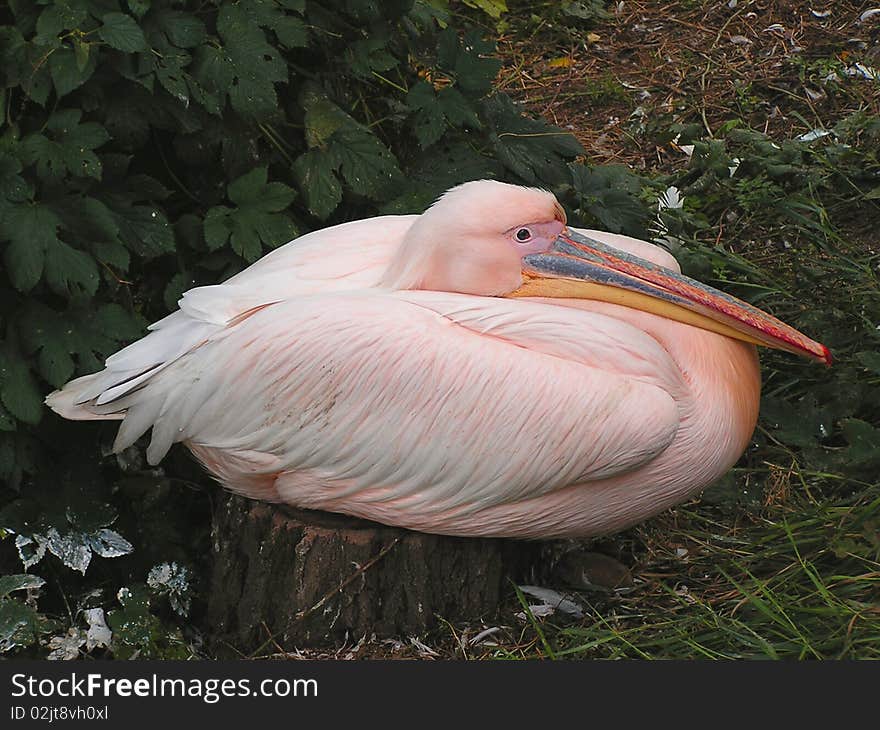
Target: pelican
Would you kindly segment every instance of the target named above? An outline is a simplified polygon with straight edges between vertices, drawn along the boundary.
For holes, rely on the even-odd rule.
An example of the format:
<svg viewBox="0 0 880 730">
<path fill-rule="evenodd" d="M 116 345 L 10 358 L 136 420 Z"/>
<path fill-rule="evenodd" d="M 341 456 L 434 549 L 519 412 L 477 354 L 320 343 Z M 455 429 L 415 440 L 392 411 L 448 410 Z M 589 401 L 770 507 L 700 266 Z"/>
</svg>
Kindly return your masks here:
<svg viewBox="0 0 880 730">
<path fill-rule="evenodd" d="M 47 397 L 47 404 L 66 419 L 120 419 L 114 449 L 123 450 L 152 428 L 146 458 L 154 465 L 179 441 L 228 489 L 254 499 L 340 513 L 429 533 L 538 539 L 593 536 L 619 531 L 692 497 L 726 472 L 744 452 L 758 418 L 760 379 L 756 344 L 781 349 L 830 365 L 828 349 L 761 310 L 682 275 L 675 259 L 662 248 L 630 237 L 569 227 L 562 207 L 548 191 L 484 180 L 453 187 L 420 216 L 375 216 L 307 234 L 271 252 L 222 284 L 195 288 L 182 295 L 178 310 L 151 326 L 149 334 L 110 357 L 103 371 L 76 379 Z"/>
</svg>

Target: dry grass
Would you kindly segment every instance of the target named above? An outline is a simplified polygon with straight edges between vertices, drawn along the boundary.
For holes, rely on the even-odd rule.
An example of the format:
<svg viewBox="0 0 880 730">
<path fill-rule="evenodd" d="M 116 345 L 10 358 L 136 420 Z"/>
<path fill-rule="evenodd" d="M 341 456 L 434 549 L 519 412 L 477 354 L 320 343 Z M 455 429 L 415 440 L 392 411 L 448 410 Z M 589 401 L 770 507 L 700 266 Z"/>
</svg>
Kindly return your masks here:
<svg viewBox="0 0 880 730">
<path fill-rule="evenodd" d="M 610 18 L 589 30 L 563 29 L 550 16 L 531 21 L 524 10 L 515 13 L 498 45 L 505 63 L 498 85 L 536 113 L 573 132 L 585 146 L 591 163 L 623 163 L 638 169 L 666 171 L 686 163 L 686 157 L 669 140 L 657 139 L 657 131 L 673 122 L 701 124 L 709 138 L 730 119 L 742 119 L 751 127 L 784 137 L 831 124 L 857 108 L 880 114 L 880 96 L 874 83 L 825 83 L 826 76 L 836 70 L 851 74 L 858 64 L 871 68 L 880 63 L 876 42 L 878 22 L 858 23 L 866 4 L 857 2 L 811 3 L 780 0 L 739 1 L 731 8 L 724 2 L 620 2 Z M 828 17 L 818 18 L 813 12 L 830 10 Z"/>
</svg>

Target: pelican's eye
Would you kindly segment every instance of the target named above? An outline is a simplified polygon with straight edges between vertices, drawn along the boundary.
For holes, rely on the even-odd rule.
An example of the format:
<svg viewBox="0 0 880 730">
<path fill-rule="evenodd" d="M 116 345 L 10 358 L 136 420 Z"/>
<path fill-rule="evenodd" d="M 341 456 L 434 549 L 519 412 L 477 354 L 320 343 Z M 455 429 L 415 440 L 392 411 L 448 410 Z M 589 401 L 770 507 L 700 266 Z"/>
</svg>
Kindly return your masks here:
<svg viewBox="0 0 880 730">
<path fill-rule="evenodd" d="M 531 254 L 545 252 L 550 249 L 562 229 L 564 224 L 556 219 L 551 221 L 537 221 L 511 228 L 504 232 L 504 236 L 520 257 Z"/>
</svg>

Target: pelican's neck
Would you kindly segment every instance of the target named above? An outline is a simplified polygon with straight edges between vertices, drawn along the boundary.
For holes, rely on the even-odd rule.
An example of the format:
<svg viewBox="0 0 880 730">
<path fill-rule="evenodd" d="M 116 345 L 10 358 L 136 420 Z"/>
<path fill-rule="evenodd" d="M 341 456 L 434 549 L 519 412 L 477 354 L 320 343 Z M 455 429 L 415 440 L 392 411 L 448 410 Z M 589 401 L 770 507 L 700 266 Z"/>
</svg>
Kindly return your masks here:
<svg viewBox="0 0 880 730">
<path fill-rule="evenodd" d="M 395 290 L 416 289 L 423 288 L 424 274 L 432 268 L 432 260 L 438 245 L 430 234 L 430 227 L 425 224 L 425 213 L 417 217 L 393 252 L 386 269 L 379 282 L 379 286 Z"/>
<path fill-rule="evenodd" d="M 505 247 L 485 238 L 485 234 L 470 229 L 466 226 L 451 227 L 433 207 L 416 219 L 395 251 L 378 285 L 393 290 L 418 289 L 490 296 L 500 295 L 518 288 L 523 280 L 518 258 L 511 256 Z"/>
</svg>

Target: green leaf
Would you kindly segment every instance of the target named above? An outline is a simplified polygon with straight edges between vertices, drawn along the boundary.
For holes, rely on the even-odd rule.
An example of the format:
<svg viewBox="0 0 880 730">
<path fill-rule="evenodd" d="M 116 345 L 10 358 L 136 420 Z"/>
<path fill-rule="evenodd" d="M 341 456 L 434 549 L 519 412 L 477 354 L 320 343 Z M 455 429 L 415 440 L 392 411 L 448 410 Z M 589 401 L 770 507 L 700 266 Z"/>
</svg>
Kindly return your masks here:
<svg viewBox="0 0 880 730">
<path fill-rule="evenodd" d="M 93 258 L 88 254 L 72 247 L 57 238 L 49 244 L 46 251 L 45 272 L 46 281 L 55 292 L 70 297 L 82 291 L 91 295 L 95 293 L 98 287 L 99 279 L 97 268 Z"/>
<path fill-rule="evenodd" d="M 564 14 L 581 20 L 591 21 L 604 19 L 609 17 L 608 13 L 605 9 L 605 4 L 604 0 L 565 0 L 561 5 L 561 9 Z"/>
<path fill-rule="evenodd" d="M 401 195 L 381 207 L 382 212 L 390 214 L 404 214 L 421 213 L 444 192 L 454 186 L 470 180 L 487 179 L 497 179 L 503 176 L 505 169 L 494 159 L 488 156 L 476 155 L 468 142 L 459 142 L 451 145 L 437 145 L 424 154 L 406 171 L 408 183 L 405 190 Z"/>
<path fill-rule="evenodd" d="M 22 159 L 27 164 L 36 164 L 38 175 L 44 179 L 60 178 L 68 173 L 76 177 L 87 177 L 100 179 L 102 172 L 102 163 L 93 151 L 109 140 L 109 135 L 104 127 L 94 122 L 79 123 L 81 114 L 79 110 L 66 109 L 55 112 L 46 123 L 46 134 L 36 133 L 29 135 L 22 140 L 21 147 Z"/>
<path fill-rule="evenodd" d="M 223 92 L 228 92 L 231 105 L 236 112 L 245 118 L 264 119 L 277 112 L 277 97 L 274 84 L 287 80 L 287 67 L 274 47 L 267 42 L 265 32 L 253 22 L 245 8 L 239 5 L 222 5 L 217 22 L 217 28 L 224 43 L 225 59 L 233 71 L 232 81 Z"/>
<path fill-rule="evenodd" d="M 169 281 L 166 285 L 163 292 L 163 301 L 168 311 L 174 311 L 178 306 L 178 302 L 184 292 L 193 287 L 195 283 L 191 277 L 185 272 L 177 272 Z"/>
<path fill-rule="evenodd" d="M 75 365 L 69 353 L 69 347 L 64 345 L 68 337 L 68 331 L 56 318 L 50 319 L 44 317 L 35 323 L 36 327 L 27 333 L 28 344 L 39 351 L 37 362 L 37 369 L 41 376 L 55 388 L 60 388 L 73 376 Z"/>
<path fill-rule="evenodd" d="M 832 425 L 832 417 L 827 407 L 821 407 L 811 394 L 797 402 L 790 402 L 780 398 L 770 397 L 762 399 L 761 408 L 761 418 L 773 432 L 775 437 L 785 443 L 804 448 L 814 447 L 831 433 Z"/>
<path fill-rule="evenodd" d="M 460 89 L 467 94 L 477 97 L 483 96 L 491 91 L 494 80 L 502 65 L 501 59 L 491 57 L 495 52 L 495 44 L 484 39 L 477 30 L 466 31 L 462 43 L 453 27 L 448 27 L 440 35 L 437 48 L 439 67 L 453 75 Z"/>
<path fill-rule="evenodd" d="M 508 12 L 506 0 L 464 0 L 465 5 L 481 10 L 493 18 L 497 19 L 504 13 Z"/>
<path fill-rule="evenodd" d="M 296 193 L 288 186 L 278 182 L 267 183 L 267 167 L 258 167 L 229 184 L 227 191 L 228 197 L 235 207 L 217 206 L 209 210 L 204 222 L 205 240 L 212 251 L 222 247 L 229 241 L 233 250 L 247 261 L 252 261 L 259 257 L 264 246 L 272 248 L 290 240 L 296 235 L 296 229 L 291 220 L 279 212 L 289 207 Z"/>
<path fill-rule="evenodd" d="M 119 230 L 120 238 L 127 248 L 137 255 L 146 258 L 151 258 L 175 251 L 175 242 L 173 229 L 164 213 L 155 206 L 145 205 L 118 205 L 111 204 L 110 207 L 114 214 L 114 218 Z"/>
<path fill-rule="evenodd" d="M 202 45 L 197 49 L 193 72 L 196 79 L 208 92 L 220 96 L 224 101 L 235 77 L 235 69 L 230 58 L 223 49 L 210 45 Z"/>
<path fill-rule="evenodd" d="M 91 44 L 83 41 L 78 38 L 74 38 L 74 51 L 77 70 L 82 74 L 85 70 L 89 62 L 90 54 Z"/>
<path fill-rule="evenodd" d="M 119 237 L 119 227 L 113 214 L 101 200 L 93 197 L 78 195 L 71 195 L 61 198 L 56 198 L 53 202 L 53 211 L 60 216 L 63 228 L 69 233 L 71 242 L 75 242 L 78 248 L 87 249 L 99 262 L 104 262 L 124 271 L 128 266 L 130 257 Z"/>
<path fill-rule="evenodd" d="M 293 167 L 293 171 L 299 188 L 304 197 L 310 211 L 318 218 L 325 219 L 336 209 L 342 198 L 342 188 L 334 172 L 334 164 L 329 155 L 318 150 L 310 150 L 295 160 Z"/>
<path fill-rule="evenodd" d="M 305 23 L 301 19 L 289 16 L 281 16 L 271 27 L 279 42 L 282 46 L 289 49 L 293 48 L 306 47 L 308 44 L 308 33 Z"/>
<path fill-rule="evenodd" d="M 41 417 L 43 408 L 43 399 L 26 361 L 21 356 L 18 352 L 8 345 L 0 342 L 0 401 L 17 420 L 34 425 L 38 423 Z"/>
<path fill-rule="evenodd" d="M 151 0 L 126 0 L 126 4 L 133 14 L 139 19 L 143 17 L 151 7 Z"/>
<path fill-rule="evenodd" d="M 539 183 L 546 185 L 560 184 L 567 181 L 569 177 L 567 162 L 578 155 L 584 154 L 583 148 L 574 136 L 542 120 L 532 119 L 523 116 L 507 95 L 497 94 L 484 104 L 485 114 L 493 130 L 492 137 L 498 159 L 524 182 L 531 185 Z"/>
<path fill-rule="evenodd" d="M 336 105 L 324 97 L 313 95 L 305 95 L 301 102 L 306 110 L 304 118 L 306 142 L 310 148 L 317 147 L 324 147 L 335 132 L 350 121 L 349 117 Z"/>
<path fill-rule="evenodd" d="M 641 184 L 638 178 L 624 165 L 612 165 L 592 167 L 573 163 L 570 167 L 572 178 L 572 187 L 577 197 L 577 206 L 580 214 L 594 217 L 601 228 L 614 233 L 625 233 L 636 237 L 645 236 L 645 226 L 650 216 L 650 212 L 640 199 Z"/>
<path fill-rule="evenodd" d="M 160 85 L 174 97 L 185 105 L 189 104 L 189 87 L 187 81 L 187 75 L 184 71 L 179 58 L 169 54 L 156 62 L 155 67 L 155 73 Z"/>
<path fill-rule="evenodd" d="M 13 285 L 21 291 L 30 291 L 44 273 L 47 282 L 56 293 L 71 296 L 82 291 L 94 295 L 99 282 L 97 269 L 93 259 L 86 253 L 76 249 L 58 238 L 57 231 L 61 223 L 57 214 L 46 206 L 25 204 L 10 207 L 0 221 L 0 237 L 6 237 L 11 241 L 4 253 L 4 259 Z"/>
<path fill-rule="evenodd" d="M 48 129 L 59 132 L 59 138 L 69 147 L 82 147 L 89 150 L 96 149 L 109 140 L 109 135 L 101 125 L 95 122 L 79 123 L 79 113 L 74 117 L 59 121 L 60 114 L 55 114 L 48 124 Z"/>
<path fill-rule="evenodd" d="M 131 314 L 117 304 L 104 304 L 96 309 L 80 307 L 72 308 L 63 313 L 59 313 L 40 303 L 34 302 L 29 305 L 21 316 L 20 334 L 23 346 L 28 353 L 37 357 L 37 367 L 41 376 L 54 387 L 60 387 L 71 378 L 78 366 L 79 372 L 91 372 L 99 368 L 103 361 L 122 345 L 142 335 L 144 323 L 142 318 Z"/>
<path fill-rule="evenodd" d="M 877 374 L 880 374 L 880 352 L 868 351 L 864 351 L 856 354 L 856 357 L 861 364 L 866 368 Z"/>
<path fill-rule="evenodd" d="M 266 184 L 267 180 L 268 172 L 266 167 L 258 167 L 237 179 L 229 184 L 227 190 L 229 199 L 233 202 L 239 205 L 243 205 L 253 201 L 258 197 L 260 192 Z"/>
<path fill-rule="evenodd" d="M 93 351 L 109 356 L 119 346 L 115 343 L 128 342 L 142 336 L 147 322 L 140 315 L 130 312 L 118 304 L 114 303 L 108 303 L 95 310 L 91 309 L 83 312 L 82 317 L 91 329 L 93 340 L 90 344 Z"/>
<path fill-rule="evenodd" d="M 230 218 L 231 209 L 225 206 L 215 206 L 208 211 L 204 220 L 204 230 L 205 240 L 209 250 L 216 250 L 222 248 L 227 242 L 232 230 Z"/>
<path fill-rule="evenodd" d="M 87 13 L 84 3 L 72 2 L 59 2 L 44 9 L 37 20 L 36 27 L 37 35 L 47 37 L 56 36 L 65 30 L 71 30 L 76 28 L 87 19 Z"/>
<path fill-rule="evenodd" d="M 111 47 L 124 52 L 142 51 L 147 49 L 147 42 L 141 29 L 131 16 L 119 12 L 106 14 L 102 18 L 103 25 L 98 30 L 99 36 Z"/>
<path fill-rule="evenodd" d="M 415 111 L 412 120 L 413 131 L 420 145 L 424 149 L 438 141 L 443 135 L 446 129 L 446 123 L 432 85 L 425 82 L 419 82 L 411 87 L 407 95 L 406 103 L 409 108 Z"/>
<path fill-rule="evenodd" d="M 266 167 L 259 167 L 232 182 L 228 187 L 228 198 L 239 207 L 249 206 L 258 211 L 269 212 L 275 212 L 283 210 L 289 206 L 295 197 L 295 191 L 285 184 L 278 182 L 267 183 L 268 172 Z"/>
<path fill-rule="evenodd" d="M 461 93 L 455 88 L 450 86 L 443 89 L 438 93 L 437 98 L 440 108 L 447 119 L 456 127 L 480 128 L 480 122 L 474 109 Z"/>
<path fill-rule="evenodd" d="M 59 98 L 65 96 L 85 83 L 93 74 L 97 65 L 98 53 L 88 54 L 89 44 L 78 43 L 72 48 L 64 46 L 57 49 L 49 56 L 48 61 L 49 70 L 56 93 Z"/>
<path fill-rule="evenodd" d="M 464 96 L 453 87 L 446 87 L 437 94 L 431 85 L 425 82 L 419 82 L 411 87 L 407 97 L 407 106 L 415 112 L 412 119 L 413 130 L 422 148 L 427 148 L 439 140 L 447 129 L 447 124 L 459 128 L 463 127 L 480 128 L 480 123 L 478 117 Z"/>
<path fill-rule="evenodd" d="M 122 607 L 108 612 L 108 623 L 114 632 L 112 646 L 114 657 L 118 659 L 140 658 L 161 659 L 182 659 L 188 657 L 188 650 L 178 629 L 163 625 L 159 618 L 150 611 L 150 595 L 145 585 L 137 584 L 130 587 L 122 587 L 117 594 L 117 598 Z"/>
<path fill-rule="evenodd" d="M 358 194 L 377 199 L 403 180 L 396 159 L 380 141 L 316 89 L 308 88 L 300 95 L 300 103 L 306 110 L 305 121 L 307 142 L 312 149 L 309 156 L 304 156 L 295 162 L 294 171 L 312 212 L 323 218 L 335 208 L 341 198 L 341 189 L 334 173 L 338 169 L 349 187 Z M 316 184 L 314 190 L 307 191 L 306 185 Z M 322 172 L 324 167 L 328 168 L 329 175 Z"/>
<path fill-rule="evenodd" d="M 46 57 L 54 49 L 60 46 L 60 42 L 54 38 L 52 45 L 48 47 L 32 42 L 26 46 L 24 54 L 24 63 L 22 69 L 21 85 L 28 97 L 41 106 L 45 105 L 53 86 Z"/>
<path fill-rule="evenodd" d="M 371 76 L 373 72 L 384 72 L 397 66 L 398 60 L 388 50 L 389 38 L 387 32 L 357 41 L 350 45 L 347 51 L 351 71 L 358 76 L 367 78 Z"/>
<path fill-rule="evenodd" d="M 150 598 L 145 586 L 137 585 L 131 588 L 123 587 L 118 591 L 117 598 L 122 607 L 108 612 L 107 619 L 113 633 L 113 650 L 115 658 L 124 659 L 136 657 L 155 657 L 157 639 L 164 634 L 164 628 L 158 618 L 150 612 Z"/>
<path fill-rule="evenodd" d="M 178 11 L 166 11 L 159 16 L 159 24 L 171 43 L 180 48 L 192 48 L 198 46 L 204 39 L 207 33 L 204 23 L 194 15 Z"/>
<path fill-rule="evenodd" d="M 46 631 L 46 623 L 43 619 L 33 608 L 22 601 L 15 599 L 9 598 L 0 600 L 0 651 L 5 652 L 18 647 L 26 647 L 35 643 L 41 634 Z"/>
<path fill-rule="evenodd" d="M 390 193 L 403 180 L 394 155 L 373 135 L 359 130 L 349 130 L 336 134 L 330 148 L 332 154 L 331 159 L 338 163 L 341 173 L 347 184 L 355 193 L 375 199 L 379 199 Z"/>
<path fill-rule="evenodd" d="M 37 164 L 37 175 L 44 180 L 61 177 L 68 171 L 63 159 L 63 153 L 60 146 L 42 134 L 36 133 L 23 138 L 20 148 L 21 158 L 28 165 Z"/>
<path fill-rule="evenodd" d="M 246 209 L 237 211 L 231 219 L 232 224 L 230 238 L 231 247 L 236 253 L 248 262 L 255 261 L 262 253 L 260 230 L 258 216 L 251 210 Z M 278 241 L 271 241 L 271 245 L 278 245 Z"/>
<path fill-rule="evenodd" d="M 99 238 L 106 241 L 119 241 L 119 227 L 112 213 L 105 203 L 98 199 L 91 197 L 75 198 L 76 209 L 80 218 L 80 232 L 90 238 Z"/>
<path fill-rule="evenodd" d="M 45 584 L 45 580 L 37 576 L 28 574 L 0 575 L 0 599 L 6 598 L 14 591 L 38 588 Z"/>
<path fill-rule="evenodd" d="M 4 262 L 13 286 L 20 291 L 27 292 L 35 286 L 42 276 L 47 249 L 57 241 L 57 229 L 60 223 L 58 216 L 44 205 L 21 204 L 10 207 L 0 220 L 0 237 L 10 241 L 4 253 Z"/>
<path fill-rule="evenodd" d="M 23 202 L 31 196 L 33 190 L 21 176 L 22 166 L 20 160 L 10 155 L 0 156 L 0 200 L 6 200 L 12 202 Z"/>
<path fill-rule="evenodd" d="M 847 465 L 853 468 L 862 469 L 868 468 L 875 469 L 880 466 L 880 430 L 860 419 L 850 418 L 841 421 L 841 427 L 849 445 L 845 453 L 845 458 Z"/>
</svg>

